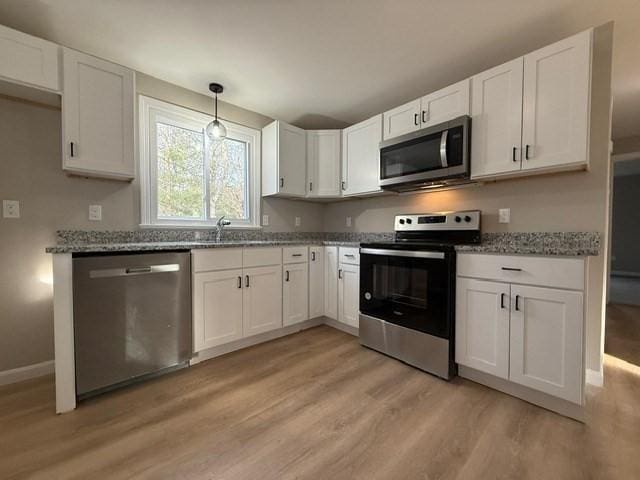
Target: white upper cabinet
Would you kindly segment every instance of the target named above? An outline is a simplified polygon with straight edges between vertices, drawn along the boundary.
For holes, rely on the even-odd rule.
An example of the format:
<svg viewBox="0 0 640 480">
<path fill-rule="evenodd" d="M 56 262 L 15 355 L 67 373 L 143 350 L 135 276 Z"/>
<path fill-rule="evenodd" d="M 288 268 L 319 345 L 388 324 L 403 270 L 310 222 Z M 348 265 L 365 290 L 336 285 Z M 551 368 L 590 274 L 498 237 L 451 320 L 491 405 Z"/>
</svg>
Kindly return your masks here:
<svg viewBox="0 0 640 480">
<path fill-rule="evenodd" d="M 0 25 L 0 76 L 7 80 L 55 91 L 60 91 L 59 60 L 59 46 L 55 44 Z"/>
<path fill-rule="evenodd" d="M 460 116 L 469 114 L 470 81 L 467 79 L 395 108 L 384 113 L 383 118 L 384 129 L 383 136 L 384 140 L 392 138 L 440 123 L 445 122 Z"/>
<path fill-rule="evenodd" d="M 262 196 L 302 197 L 306 196 L 306 161 L 307 139 L 305 130 L 299 128 L 280 121 L 275 121 L 262 129 Z"/>
<path fill-rule="evenodd" d="M 524 89 L 522 146 L 524 150 L 523 157 L 523 170 L 587 163 L 589 131 L 591 51 L 592 31 L 588 30 L 524 56 Z"/>
<path fill-rule="evenodd" d="M 421 128 L 423 128 L 442 123 L 463 115 L 469 115 L 470 83 L 469 78 L 427 95 L 421 98 L 421 111 L 420 116 L 421 124 Z"/>
<path fill-rule="evenodd" d="M 480 74 L 472 78 L 472 120 L 471 179 L 540 171 L 562 170 L 587 167 L 588 163 L 592 30 L 588 30 Z"/>
<path fill-rule="evenodd" d="M 69 49 L 64 49 L 63 56 L 64 71 L 62 112 L 63 122 L 63 166 L 64 170 L 81 175 L 127 180 L 133 179 L 135 175 L 134 150 L 134 102 L 135 80 L 133 71 L 121 66 Z"/>
<path fill-rule="evenodd" d="M 382 113 L 343 130 L 342 153 L 342 192 L 344 196 L 376 193 L 380 192 L 379 180 L 380 158 L 379 145 L 382 138 Z"/>
<path fill-rule="evenodd" d="M 383 139 L 385 140 L 412 132 L 421 128 L 420 118 L 421 104 L 420 98 L 383 113 L 383 125 L 384 123 Z"/>
<path fill-rule="evenodd" d="M 306 132 L 307 138 L 307 197 L 312 198 L 335 197 L 339 197 L 341 192 L 340 189 L 341 171 L 340 167 L 341 147 L 341 139 L 342 135 L 340 130 L 314 130 Z"/>
<path fill-rule="evenodd" d="M 521 170 L 522 103 L 523 77 L 523 58 L 521 57 L 475 76 L 471 79 L 472 89 L 471 115 L 472 119 L 471 152 L 471 176 L 474 178 Z"/>
</svg>

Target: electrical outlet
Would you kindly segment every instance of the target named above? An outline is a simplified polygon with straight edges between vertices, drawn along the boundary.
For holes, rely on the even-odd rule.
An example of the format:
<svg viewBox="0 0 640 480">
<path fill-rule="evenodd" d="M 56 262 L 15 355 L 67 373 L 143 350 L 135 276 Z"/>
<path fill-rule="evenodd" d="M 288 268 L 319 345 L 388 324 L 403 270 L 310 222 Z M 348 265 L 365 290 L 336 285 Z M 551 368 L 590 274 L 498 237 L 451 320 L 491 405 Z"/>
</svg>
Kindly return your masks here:
<svg viewBox="0 0 640 480">
<path fill-rule="evenodd" d="M 102 219 L 102 209 L 101 205 L 90 205 L 89 208 L 89 220 L 92 221 L 101 221 Z"/>
<path fill-rule="evenodd" d="M 348 216 L 346 218 L 346 227 L 351 227 L 352 225 L 352 217 Z"/>
<path fill-rule="evenodd" d="M 268 226 L 269 224 L 269 215 L 266 214 L 262 216 L 262 225 L 264 226 Z"/>
<path fill-rule="evenodd" d="M 510 223 L 510 209 L 508 208 L 500 208 L 498 214 L 499 212 L 499 223 Z"/>
<path fill-rule="evenodd" d="M 297 227 L 301 226 L 301 217 L 297 216 L 295 218 L 295 226 Z"/>
<path fill-rule="evenodd" d="M 20 202 L 17 200 L 3 200 L 3 218 L 20 218 Z"/>
</svg>

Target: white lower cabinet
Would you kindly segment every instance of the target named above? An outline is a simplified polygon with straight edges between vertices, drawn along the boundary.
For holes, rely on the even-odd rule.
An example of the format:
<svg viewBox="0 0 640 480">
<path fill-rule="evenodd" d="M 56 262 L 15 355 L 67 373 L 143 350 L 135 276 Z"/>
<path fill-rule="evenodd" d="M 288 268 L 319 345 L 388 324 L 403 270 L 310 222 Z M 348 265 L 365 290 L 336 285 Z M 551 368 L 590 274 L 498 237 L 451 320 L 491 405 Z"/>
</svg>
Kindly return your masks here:
<svg viewBox="0 0 640 480">
<path fill-rule="evenodd" d="M 282 327 L 282 252 L 280 248 L 250 249 L 206 250 L 197 250 L 192 252 L 193 339 L 194 353 L 254 335 L 277 329 Z"/>
<path fill-rule="evenodd" d="M 224 344 L 239 339 L 243 338 L 243 308 L 242 269 L 198 273 L 193 276 L 193 326 L 194 352 Z"/>
<path fill-rule="evenodd" d="M 564 258 L 511 256 L 476 254 L 459 254 L 456 300 L 456 363 L 578 405 L 583 405 L 584 365 L 583 355 L 584 335 L 584 310 L 585 260 Z M 563 271 L 562 275 L 553 275 L 554 271 Z M 544 270 L 540 270 L 540 264 L 546 265 Z M 503 267 L 497 267 L 502 261 Z"/>
<path fill-rule="evenodd" d="M 325 256 L 324 261 L 324 287 L 324 315 L 329 318 L 334 320 L 338 320 L 338 271 L 339 267 L 338 258 L 338 247 L 333 246 L 324 247 L 324 252 Z"/>
<path fill-rule="evenodd" d="M 256 267 L 244 270 L 243 306 L 243 325 L 244 337 L 262 333 L 282 327 L 281 274 L 282 276 L 281 265 L 276 266 Z"/>
<path fill-rule="evenodd" d="M 308 319 L 308 263 L 298 263 L 296 264 L 285 264 L 283 268 L 284 272 L 282 287 L 283 297 L 283 326 L 291 325 L 302 322 Z"/>
<path fill-rule="evenodd" d="M 338 321 L 355 328 L 359 327 L 359 265 L 340 264 L 338 286 Z"/>
<path fill-rule="evenodd" d="M 324 279 L 324 247 L 318 246 L 313 246 L 309 248 L 309 318 L 315 318 L 323 316 L 324 312 L 324 288 L 325 284 Z"/>
<path fill-rule="evenodd" d="M 463 278 L 459 278 L 457 282 L 456 323 L 456 362 L 496 376 L 507 380 L 509 374 L 509 284 Z"/>
</svg>

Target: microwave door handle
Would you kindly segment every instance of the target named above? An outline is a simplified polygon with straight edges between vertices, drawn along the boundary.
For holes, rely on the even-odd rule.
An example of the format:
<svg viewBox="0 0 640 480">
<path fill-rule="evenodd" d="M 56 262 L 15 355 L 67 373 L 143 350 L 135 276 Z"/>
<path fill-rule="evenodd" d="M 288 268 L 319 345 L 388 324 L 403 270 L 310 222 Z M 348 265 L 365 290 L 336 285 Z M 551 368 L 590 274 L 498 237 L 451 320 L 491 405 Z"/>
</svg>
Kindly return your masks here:
<svg viewBox="0 0 640 480">
<path fill-rule="evenodd" d="M 448 166 L 447 155 L 447 148 L 448 130 L 444 130 L 442 133 L 440 144 L 440 152 L 441 164 L 443 168 L 447 168 Z"/>
</svg>

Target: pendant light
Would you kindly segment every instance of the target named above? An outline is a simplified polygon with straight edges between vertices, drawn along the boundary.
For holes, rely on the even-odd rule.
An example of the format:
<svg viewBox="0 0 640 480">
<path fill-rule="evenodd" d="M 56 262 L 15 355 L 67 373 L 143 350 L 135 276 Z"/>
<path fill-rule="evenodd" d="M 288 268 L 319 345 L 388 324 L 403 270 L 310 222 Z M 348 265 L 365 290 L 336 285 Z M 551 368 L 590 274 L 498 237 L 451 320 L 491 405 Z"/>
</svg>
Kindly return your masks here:
<svg viewBox="0 0 640 480">
<path fill-rule="evenodd" d="M 217 140 L 225 138 L 227 134 L 226 128 L 223 124 L 219 122 L 218 118 L 217 107 L 217 98 L 218 94 L 223 92 L 223 85 L 216 83 L 210 83 L 209 86 L 210 91 L 214 93 L 215 97 L 215 119 L 207 125 L 206 130 L 206 134 L 213 140 Z"/>
</svg>

